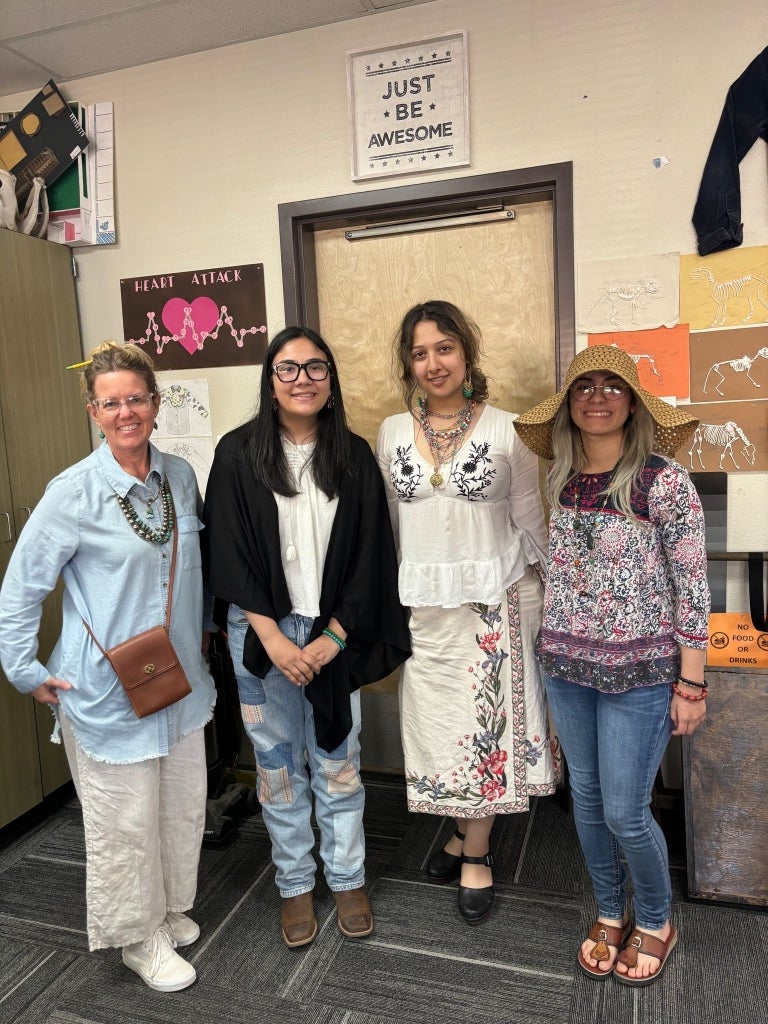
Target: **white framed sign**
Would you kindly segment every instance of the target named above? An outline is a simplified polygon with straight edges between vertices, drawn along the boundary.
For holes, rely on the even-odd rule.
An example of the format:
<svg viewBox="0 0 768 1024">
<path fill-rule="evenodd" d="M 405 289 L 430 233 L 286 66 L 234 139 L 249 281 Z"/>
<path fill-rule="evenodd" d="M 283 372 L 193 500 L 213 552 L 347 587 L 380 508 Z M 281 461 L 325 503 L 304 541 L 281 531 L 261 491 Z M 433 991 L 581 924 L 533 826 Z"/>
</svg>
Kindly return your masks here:
<svg viewBox="0 0 768 1024">
<path fill-rule="evenodd" d="M 353 180 L 361 180 L 465 166 L 469 163 L 468 62 L 466 31 L 459 31 L 386 48 L 347 51 L 347 66 Z"/>
</svg>

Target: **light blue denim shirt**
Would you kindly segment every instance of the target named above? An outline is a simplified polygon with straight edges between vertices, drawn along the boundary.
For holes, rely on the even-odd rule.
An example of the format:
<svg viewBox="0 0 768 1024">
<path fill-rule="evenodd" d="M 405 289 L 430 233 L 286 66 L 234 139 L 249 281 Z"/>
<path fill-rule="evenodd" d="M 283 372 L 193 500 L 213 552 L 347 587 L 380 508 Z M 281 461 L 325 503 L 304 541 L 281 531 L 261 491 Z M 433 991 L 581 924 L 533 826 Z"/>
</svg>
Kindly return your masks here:
<svg viewBox="0 0 768 1024">
<path fill-rule="evenodd" d="M 192 467 L 181 458 L 163 453 L 150 445 L 151 465 L 145 485 L 119 467 L 107 443 L 53 479 L 20 534 L 0 591 L 0 657 L 5 674 L 19 691 L 29 694 L 51 676 L 71 682 L 73 689 L 58 692 L 62 711 L 69 719 L 80 745 L 92 759 L 114 763 L 133 763 L 167 754 L 179 739 L 204 725 L 211 718 L 216 692 L 202 653 L 203 593 L 199 536 L 201 503 Z M 156 493 L 164 475 L 169 481 L 177 514 L 178 540 L 170 635 L 193 692 L 175 705 L 138 720 L 118 678 L 82 624 L 85 618 L 102 647 L 111 647 L 164 621 L 173 539 L 161 546 L 135 535 L 115 498 L 130 494 L 136 509 L 146 519 L 146 500 Z M 61 575 L 64 585 L 62 632 L 46 667 L 37 658 L 37 643 L 42 603 Z M 158 524 L 161 508 L 156 500 L 154 524 Z"/>
</svg>

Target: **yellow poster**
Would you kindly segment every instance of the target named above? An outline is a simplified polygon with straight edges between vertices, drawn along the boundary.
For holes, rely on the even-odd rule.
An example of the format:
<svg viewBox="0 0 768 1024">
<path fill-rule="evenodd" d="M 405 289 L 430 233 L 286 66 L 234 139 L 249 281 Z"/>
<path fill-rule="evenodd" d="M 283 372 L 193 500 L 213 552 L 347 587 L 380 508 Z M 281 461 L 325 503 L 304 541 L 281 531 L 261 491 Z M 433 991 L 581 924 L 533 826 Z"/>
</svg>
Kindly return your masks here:
<svg viewBox="0 0 768 1024">
<path fill-rule="evenodd" d="M 768 633 L 762 633 L 754 628 L 749 613 L 715 613 L 710 616 L 709 625 L 709 645 L 707 653 L 707 666 L 742 668 L 747 670 L 755 668 L 768 668 Z"/>
</svg>

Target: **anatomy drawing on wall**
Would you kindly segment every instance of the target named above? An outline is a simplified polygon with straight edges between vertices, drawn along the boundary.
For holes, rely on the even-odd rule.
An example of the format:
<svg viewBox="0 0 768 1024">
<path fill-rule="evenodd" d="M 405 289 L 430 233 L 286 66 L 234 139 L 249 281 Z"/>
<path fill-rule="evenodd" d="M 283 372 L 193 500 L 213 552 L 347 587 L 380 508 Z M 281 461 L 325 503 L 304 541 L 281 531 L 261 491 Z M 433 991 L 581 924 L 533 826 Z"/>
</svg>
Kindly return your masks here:
<svg viewBox="0 0 768 1024">
<path fill-rule="evenodd" d="M 263 264 L 168 273 L 120 280 L 125 341 L 146 346 L 158 370 L 176 369 L 197 370 L 202 367 L 254 365 L 262 362 L 266 347 L 266 315 Z"/>
<path fill-rule="evenodd" d="M 755 327 L 746 329 L 718 330 L 694 333 L 691 337 L 691 398 L 697 401 L 743 400 L 768 399 L 768 327 Z"/>
<path fill-rule="evenodd" d="M 764 405 L 747 402 L 722 402 L 714 404 L 686 406 L 686 410 L 701 420 L 689 442 L 677 454 L 677 459 L 691 471 L 702 472 L 728 472 L 765 471 L 768 467 L 768 432 Z"/>
<path fill-rule="evenodd" d="M 651 329 L 663 326 L 672 327 L 679 321 L 678 285 L 678 253 L 581 262 L 578 266 L 578 319 L 580 332 L 604 333 L 627 330 Z"/>
<path fill-rule="evenodd" d="M 680 317 L 689 321 L 692 330 L 702 330 L 768 322 L 768 246 L 729 250 L 704 258 L 694 255 L 683 256 L 680 260 Z"/>
<path fill-rule="evenodd" d="M 185 437 L 181 439 L 166 438 L 152 439 L 157 447 L 164 452 L 179 456 L 189 462 L 195 472 L 200 493 L 204 496 L 213 459 L 213 445 L 211 437 Z"/>
<path fill-rule="evenodd" d="M 208 384 L 207 379 L 183 379 L 169 380 L 157 375 L 161 402 L 156 421 L 156 429 L 151 440 L 161 450 L 184 458 L 193 466 L 201 493 L 204 494 L 213 457 L 213 451 Z"/>
<path fill-rule="evenodd" d="M 687 324 L 680 324 L 671 328 L 662 327 L 654 330 L 589 334 L 588 345 L 608 344 L 617 346 L 627 353 L 636 364 L 641 385 L 653 394 L 663 398 L 685 399 L 689 398 L 689 333 Z"/>
<path fill-rule="evenodd" d="M 161 382 L 159 389 L 161 399 L 161 403 L 157 419 L 157 437 L 174 437 L 194 435 L 211 435 L 207 379 L 198 380 L 177 380 L 170 382 Z"/>
</svg>

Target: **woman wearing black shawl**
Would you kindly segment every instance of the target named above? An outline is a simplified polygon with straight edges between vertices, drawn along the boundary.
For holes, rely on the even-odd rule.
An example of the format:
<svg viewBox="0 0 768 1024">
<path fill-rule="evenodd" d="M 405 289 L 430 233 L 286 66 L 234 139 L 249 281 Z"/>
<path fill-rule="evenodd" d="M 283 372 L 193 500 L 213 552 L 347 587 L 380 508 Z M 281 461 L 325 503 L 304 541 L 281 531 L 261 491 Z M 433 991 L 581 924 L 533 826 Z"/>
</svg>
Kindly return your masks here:
<svg viewBox="0 0 768 1024">
<path fill-rule="evenodd" d="M 305 327 L 287 327 L 271 341 L 262 371 L 260 409 L 250 422 L 226 435 L 218 445 L 208 484 L 205 510 L 209 552 L 208 589 L 229 604 L 228 631 L 245 728 L 255 748 L 259 795 L 270 838 L 282 904 L 282 936 L 288 947 L 310 944 L 318 931 L 312 904 L 315 869 L 311 820 L 313 794 L 325 875 L 336 901 L 339 928 L 355 939 L 371 933 L 374 921 L 364 887 L 363 789 L 359 774 L 360 687 L 393 672 L 410 654 L 406 617 L 398 601 L 396 556 L 381 476 L 367 442 L 348 431 L 333 354 L 320 336 Z"/>
</svg>

